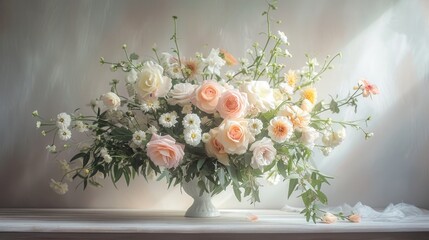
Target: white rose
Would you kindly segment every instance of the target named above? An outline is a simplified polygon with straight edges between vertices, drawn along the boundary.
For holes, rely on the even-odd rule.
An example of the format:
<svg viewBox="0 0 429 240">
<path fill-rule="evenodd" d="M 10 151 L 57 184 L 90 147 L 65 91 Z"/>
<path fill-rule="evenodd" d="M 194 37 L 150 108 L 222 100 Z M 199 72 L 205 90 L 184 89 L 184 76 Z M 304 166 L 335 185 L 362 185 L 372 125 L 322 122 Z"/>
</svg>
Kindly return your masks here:
<svg viewBox="0 0 429 240">
<path fill-rule="evenodd" d="M 171 105 L 179 105 L 183 107 L 187 104 L 191 103 L 191 99 L 195 89 L 197 88 L 197 85 L 193 85 L 189 83 L 179 83 L 174 86 L 174 87 L 169 93 L 170 98 L 167 99 L 167 102 Z"/>
<path fill-rule="evenodd" d="M 171 79 L 167 77 L 162 75 L 164 69 L 159 65 L 151 61 L 147 61 L 144 65 L 140 72 L 137 75 L 137 80 L 134 86 L 137 93 L 141 98 L 152 97 L 165 97 L 172 86 Z"/>
<path fill-rule="evenodd" d="M 302 143 L 311 148 L 315 147 L 314 146 L 315 141 L 319 138 L 319 134 L 315 129 L 310 127 L 305 127 L 307 128 L 303 128 L 301 131 L 302 134 L 300 139 Z"/>
<path fill-rule="evenodd" d="M 275 108 L 275 102 L 273 90 L 270 86 L 268 82 L 264 81 L 250 81 L 252 82 L 247 82 L 242 84 L 240 87 L 240 91 L 247 93 L 248 98 L 249 102 L 253 105 L 261 112 L 266 112 Z"/>
<path fill-rule="evenodd" d="M 274 148 L 273 143 L 269 138 L 264 137 L 260 140 L 255 142 L 250 146 L 249 151 L 253 151 L 253 155 L 251 159 L 251 166 L 255 169 L 261 169 L 265 166 L 271 164 L 275 157 L 277 153 L 276 149 Z"/>
<path fill-rule="evenodd" d="M 121 100 L 120 99 L 115 93 L 111 92 L 110 92 L 101 96 L 101 99 L 106 107 L 109 109 L 113 110 L 117 110 L 117 109 L 120 105 Z"/>
</svg>

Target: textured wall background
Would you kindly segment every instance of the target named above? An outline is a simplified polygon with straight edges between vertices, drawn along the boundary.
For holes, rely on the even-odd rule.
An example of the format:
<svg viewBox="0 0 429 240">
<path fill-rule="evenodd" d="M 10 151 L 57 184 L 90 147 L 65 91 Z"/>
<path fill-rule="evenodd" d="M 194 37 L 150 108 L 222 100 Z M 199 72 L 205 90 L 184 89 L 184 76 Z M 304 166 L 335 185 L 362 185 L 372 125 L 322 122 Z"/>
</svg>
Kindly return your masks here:
<svg viewBox="0 0 429 240">
<path fill-rule="evenodd" d="M 126 42 L 130 49 L 146 57 L 151 56 L 151 46 L 156 42 L 159 49 L 169 50 L 173 43 L 169 41 L 172 31 L 172 15 L 179 16 L 179 35 L 182 54 L 190 57 L 196 50 L 207 54 L 212 47 L 226 48 L 236 56 L 243 56 L 254 40 L 263 40 L 258 34 L 266 28 L 264 18 L 259 14 L 266 9 L 265 1 L 207 1 L 158 1 L 11 1 L 0 1 L 0 207 L 88 207 L 111 208 L 184 209 L 192 202 L 186 195 L 181 196 L 178 188 L 168 190 L 163 182 L 146 182 L 140 177 L 127 188 L 120 184 L 120 190 L 116 190 L 109 181 L 105 181 L 105 188 L 84 191 L 72 189 L 66 196 L 58 196 L 48 188 L 50 177 L 59 178 L 57 166 L 44 149 L 51 139 L 41 137 L 30 114 L 36 108 L 43 116 L 53 116 L 62 111 L 72 111 L 108 90 L 108 82 L 113 78 L 124 79 L 124 75 L 110 72 L 107 66 L 100 66 L 98 60 L 101 55 L 108 59 L 120 59 L 122 55 L 121 45 Z M 367 78 L 378 85 L 382 92 L 380 96 L 362 101 L 358 117 L 374 116 L 369 128 L 376 136 L 367 142 L 359 133 L 349 129 L 347 141 L 326 158 L 317 153 L 313 160 L 327 173 L 337 177 L 326 190 L 332 206 L 344 203 L 354 204 L 359 201 L 374 207 L 384 207 L 389 203 L 405 202 L 429 209 L 429 117 L 427 88 L 429 81 L 429 2 L 422 0 L 305 1 L 281 1 L 273 17 L 283 20 L 283 24 L 274 28 L 285 32 L 291 43 L 290 52 L 295 56 L 287 67 L 298 68 L 305 64 L 304 54 L 308 53 L 321 59 L 341 51 L 344 57 L 335 63 L 336 68 L 325 76 L 319 87 L 319 98 L 327 98 L 329 93 L 340 91 L 345 94 L 360 78 Z M 262 202 L 255 207 L 280 208 L 286 203 L 286 184 L 262 188 Z M 238 203 L 230 191 L 216 197 L 215 202 L 220 208 L 241 207 L 253 207 L 246 202 Z M 341 113 L 340 118 L 353 116 L 351 110 Z M 291 198 L 287 203 L 296 206 L 300 201 Z"/>
</svg>

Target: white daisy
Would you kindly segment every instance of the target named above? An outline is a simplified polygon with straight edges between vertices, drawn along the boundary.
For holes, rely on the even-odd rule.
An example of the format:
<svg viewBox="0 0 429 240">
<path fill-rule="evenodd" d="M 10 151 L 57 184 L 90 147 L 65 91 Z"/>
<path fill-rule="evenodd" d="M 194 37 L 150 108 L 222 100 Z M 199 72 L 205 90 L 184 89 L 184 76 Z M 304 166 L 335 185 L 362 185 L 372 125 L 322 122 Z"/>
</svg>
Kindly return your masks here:
<svg viewBox="0 0 429 240">
<path fill-rule="evenodd" d="M 172 127 L 178 122 L 177 119 L 177 113 L 175 112 L 167 112 L 169 113 L 165 113 L 160 116 L 159 123 L 164 127 L 168 128 Z"/>
<path fill-rule="evenodd" d="M 145 112 L 148 112 L 152 110 L 155 111 L 160 108 L 160 102 L 157 100 L 149 100 L 145 101 L 145 102 L 141 104 L 141 110 Z"/>
<path fill-rule="evenodd" d="M 184 138 L 186 143 L 192 146 L 197 146 L 201 141 L 201 129 L 197 128 L 186 128 L 184 132 Z"/>
<path fill-rule="evenodd" d="M 154 134 L 158 132 L 158 129 L 154 126 L 153 125 L 149 127 L 148 130 L 149 133 Z"/>
<path fill-rule="evenodd" d="M 134 132 L 132 140 L 136 145 L 140 146 L 142 143 L 142 141 L 146 139 L 146 133 L 144 131 L 140 130 L 139 130 L 135 132 Z"/>
<path fill-rule="evenodd" d="M 182 123 L 185 128 L 199 128 L 200 126 L 201 121 L 197 114 L 187 114 L 183 119 Z"/>
<path fill-rule="evenodd" d="M 57 194 L 64 195 L 68 190 L 68 184 L 66 183 L 56 181 L 53 179 L 51 179 L 50 188 L 54 190 Z"/>
<path fill-rule="evenodd" d="M 57 120 L 56 124 L 58 128 L 68 128 L 70 126 L 71 120 L 71 116 L 66 113 L 61 113 L 57 115 Z"/>
<path fill-rule="evenodd" d="M 70 139 L 71 137 L 71 131 L 69 129 L 65 128 L 62 128 L 58 130 L 58 135 L 61 140 L 66 141 Z"/>
<path fill-rule="evenodd" d="M 249 130 L 252 134 L 256 136 L 256 135 L 260 134 L 263 127 L 263 124 L 261 120 L 257 119 L 249 119 L 249 120 L 248 124 Z"/>
</svg>

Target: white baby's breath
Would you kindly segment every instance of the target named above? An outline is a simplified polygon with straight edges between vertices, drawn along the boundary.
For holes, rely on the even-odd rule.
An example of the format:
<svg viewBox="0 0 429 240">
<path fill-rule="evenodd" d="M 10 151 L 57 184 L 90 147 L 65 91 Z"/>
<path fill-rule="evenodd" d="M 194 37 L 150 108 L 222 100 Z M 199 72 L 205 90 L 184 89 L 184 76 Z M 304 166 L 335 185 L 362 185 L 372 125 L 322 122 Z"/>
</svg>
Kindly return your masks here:
<svg viewBox="0 0 429 240">
<path fill-rule="evenodd" d="M 47 151 L 51 153 L 56 153 L 56 145 L 47 145 L 46 148 Z"/>
<path fill-rule="evenodd" d="M 71 137 L 71 131 L 69 129 L 65 128 L 61 129 L 58 130 L 58 135 L 61 140 L 66 141 L 70 139 Z"/>
<path fill-rule="evenodd" d="M 71 116 L 64 112 L 57 115 L 57 119 L 56 123 L 57 127 L 61 129 L 63 128 L 67 128 L 69 127 L 71 122 Z"/>
</svg>

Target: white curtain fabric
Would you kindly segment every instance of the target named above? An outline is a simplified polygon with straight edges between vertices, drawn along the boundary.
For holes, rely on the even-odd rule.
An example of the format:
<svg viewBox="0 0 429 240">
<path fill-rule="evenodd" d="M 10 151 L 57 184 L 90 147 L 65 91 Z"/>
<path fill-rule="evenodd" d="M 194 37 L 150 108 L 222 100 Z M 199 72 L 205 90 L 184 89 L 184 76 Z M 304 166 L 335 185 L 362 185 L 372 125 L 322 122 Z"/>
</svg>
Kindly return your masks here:
<svg viewBox="0 0 429 240">
<path fill-rule="evenodd" d="M 173 46 L 169 39 L 172 34 L 172 15 L 178 16 L 179 43 L 184 56 L 191 56 L 197 51 L 206 54 L 213 48 L 225 48 L 238 57 L 243 57 L 254 41 L 263 41 L 263 36 L 258 34 L 267 28 L 261 13 L 267 8 L 264 0 L 212 1 L 206 0 L 154 1 L 50 1 L 46 0 L 24 1 L 2 0 L 0 4 L 0 144 L 0 207 L 77 207 L 167 209 L 184 209 L 192 203 L 190 197 L 182 196 L 179 188 L 168 189 L 164 182 L 146 181 L 138 177 L 128 188 L 121 182 L 117 191 L 108 180 L 103 183 L 104 188 L 74 191 L 74 185 L 70 186 L 71 191 L 66 196 L 58 196 L 48 188 L 50 177 L 60 178 L 59 169 L 53 158 L 46 153 L 45 147 L 52 139 L 41 138 L 30 113 L 36 109 L 44 116 L 53 116 L 62 111 L 70 112 L 109 90 L 108 82 L 114 78 L 124 80 L 124 74 L 110 72 L 107 66 L 100 66 L 98 60 L 101 55 L 108 61 L 122 58 L 121 44 L 127 43 L 129 49 L 148 59 L 152 56 L 151 47 L 156 42 L 159 49 L 167 51 Z M 371 99 L 362 99 L 356 116 L 351 108 L 332 118 L 365 118 L 372 115 L 368 130 L 376 134 L 367 142 L 359 132 L 348 128 L 346 141 L 326 157 L 316 151 L 313 160 L 323 172 L 336 177 L 325 189 L 332 206 L 361 201 L 369 206 L 385 208 L 388 204 L 403 202 L 429 209 L 429 126 L 429 118 L 427 86 L 429 82 L 429 1 L 410 0 L 280 1 L 273 17 L 284 22 L 280 25 L 273 25 L 273 31 L 282 30 L 289 38 L 293 59 L 286 63 L 288 68 L 297 69 L 305 64 L 305 52 L 323 61 L 325 56 L 343 52 L 343 58 L 334 62 L 335 68 L 324 76 L 323 81 L 318 84 L 319 99 L 329 99 L 329 94 L 347 95 L 358 80 L 365 78 L 379 86 L 381 94 Z M 252 206 L 245 200 L 240 204 L 229 190 L 214 198 L 214 203 L 221 208 L 282 208 L 286 203 L 298 207 L 301 201 L 294 196 L 287 201 L 287 183 L 274 186 L 264 186 L 261 190 L 261 203 Z M 67 158 L 73 155 L 63 155 L 57 159 Z"/>
</svg>

